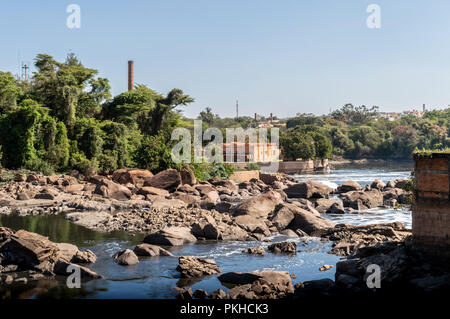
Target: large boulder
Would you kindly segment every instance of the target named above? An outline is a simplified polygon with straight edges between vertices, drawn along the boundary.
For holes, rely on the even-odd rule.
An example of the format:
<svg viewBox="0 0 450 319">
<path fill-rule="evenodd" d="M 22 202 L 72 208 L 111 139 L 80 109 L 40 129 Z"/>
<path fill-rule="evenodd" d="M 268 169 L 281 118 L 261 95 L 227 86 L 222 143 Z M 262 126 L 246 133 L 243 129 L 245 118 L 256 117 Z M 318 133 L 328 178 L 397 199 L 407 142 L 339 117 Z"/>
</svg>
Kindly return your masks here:
<svg viewBox="0 0 450 319">
<path fill-rule="evenodd" d="M 68 276 L 74 273 L 74 269 L 77 268 L 79 269 L 81 278 L 86 279 L 99 279 L 103 277 L 86 267 L 80 265 L 76 265 L 70 262 L 63 259 L 59 259 L 55 264 L 53 269 L 55 274 L 64 276 Z M 67 268 L 70 266 L 72 268 Z"/>
<path fill-rule="evenodd" d="M 60 251 L 61 257 L 62 258 L 70 262 L 75 263 L 93 263 L 95 262 L 97 258 L 95 254 L 91 251 L 89 250 L 84 251 L 80 251 L 77 246 L 67 243 L 58 243 L 57 245 Z"/>
<path fill-rule="evenodd" d="M 180 256 L 179 259 L 179 264 L 176 269 L 180 272 L 183 278 L 195 278 L 221 273 L 221 269 L 217 266 L 214 260 L 209 259 L 205 259 L 187 256 Z"/>
<path fill-rule="evenodd" d="M 332 192 L 332 189 L 326 185 L 313 181 L 306 181 L 308 182 L 298 183 L 290 186 L 284 190 L 289 198 L 328 198 L 330 193 Z"/>
<path fill-rule="evenodd" d="M 97 182 L 96 187 L 94 191 L 95 194 L 98 194 L 108 198 L 122 201 L 131 199 L 131 191 L 126 187 L 122 185 L 116 183 L 106 178 L 103 178 Z"/>
<path fill-rule="evenodd" d="M 220 186 L 228 189 L 233 192 L 233 191 L 237 191 L 238 187 L 238 185 L 233 181 L 229 179 L 223 178 L 218 178 L 216 177 L 208 181 L 210 184 L 217 187 Z"/>
<path fill-rule="evenodd" d="M 407 179 L 396 179 L 395 182 L 395 187 L 397 188 L 401 188 L 401 189 L 405 187 L 409 182 L 409 180 Z"/>
<path fill-rule="evenodd" d="M 169 192 L 167 190 L 159 188 L 157 188 L 149 186 L 144 186 L 146 187 L 141 187 L 136 193 L 136 194 L 141 195 L 153 195 L 164 196 L 168 196 L 169 194 Z"/>
<path fill-rule="evenodd" d="M 306 233 L 311 236 L 316 235 L 321 233 L 325 230 L 334 226 L 333 222 L 320 216 L 320 214 L 313 213 L 291 204 L 286 203 L 277 208 L 278 210 L 283 209 L 290 210 L 294 214 L 294 218 L 289 225 L 288 228 L 295 231 L 300 230 Z"/>
<path fill-rule="evenodd" d="M 221 275 L 218 278 L 222 283 L 234 285 L 241 285 L 250 284 L 261 278 L 261 276 L 257 274 L 253 273 L 233 272 L 229 272 Z"/>
<path fill-rule="evenodd" d="M 48 238 L 35 233 L 29 232 L 24 230 L 20 230 L 15 233 L 9 235 L 9 240 L 5 242 L 0 248 L 0 255 L 6 256 L 1 263 L 6 264 L 12 264 L 17 265 L 24 270 L 36 269 L 42 271 L 52 272 L 54 264 L 60 259 L 60 251 L 56 243 L 52 242 Z"/>
<path fill-rule="evenodd" d="M 222 233 L 213 217 L 207 216 L 206 216 L 204 220 L 199 221 L 193 224 L 191 230 L 192 234 L 198 238 L 204 238 L 210 240 L 218 240 L 222 238 Z"/>
<path fill-rule="evenodd" d="M 344 209 L 343 205 L 341 201 L 336 199 L 334 200 L 327 199 L 321 198 L 323 199 L 318 199 L 316 202 L 316 210 L 320 213 L 332 214 L 339 213 L 344 213 Z"/>
<path fill-rule="evenodd" d="M 64 192 L 69 193 L 75 195 L 81 195 L 82 193 L 85 189 L 85 185 L 83 184 L 71 184 L 73 185 L 69 185 L 64 188 Z"/>
<path fill-rule="evenodd" d="M 125 249 L 114 254 L 113 258 L 116 263 L 120 265 L 134 265 L 139 263 L 139 260 L 137 256 L 133 251 L 129 249 Z"/>
<path fill-rule="evenodd" d="M 160 211 L 165 210 L 170 210 L 184 208 L 188 205 L 183 201 L 179 199 L 169 199 L 162 197 L 158 197 L 153 200 L 151 207 L 156 210 Z"/>
<path fill-rule="evenodd" d="M 273 174 L 260 172 L 259 177 L 259 179 L 268 185 L 272 185 L 275 182 L 279 182 L 282 180 L 282 176 L 280 174 L 276 173 Z"/>
<path fill-rule="evenodd" d="M 142 169 L 119 169 L 114 172 L 112 176 L 112 180 L 117 183 L 122 184 L 132 184 L 138 187 L 144 186 L 143 185 L 146 179 L 151 178 L 153 175 L 150 171 Z"/>
<path fill-rule="evenodd" d="M 182 168 L 179 173 L 180 173 L 181 180 L 181 184 L 191 185 L 189 186 L 191 186 L 196 184 L 197 182 L 194 172 L 185 168 Z"/>
<path fill-rule="evenodd" d="M 383 195 L 383 200 L 385 201 L 393 199 L 398 200 L 400 196 L 404 194 L 406 192 L 399 188 L 392 188 L 388 190 L 387 190 L 382 193 Z"/>
<path fill-rule="evenodd" d="M 220 197 L 218 192 L 216 191 L 212 191 L 210 192 L 209 192 L 202 197 L 199 203 L 201 208 L 209 210 L 215 207 L 216 203 L 217 203 L 220 201 Z"/>
<path fill-rule="evenodd" d="M 294 218 L 295 216 L 293 210 L 288 207 L 290 206 L 282 206 L 276 211 L 270 219 L 274 227 L 275 226 L 279 232 L 287 228 Z"/>
<path fill-rule="evenodd" d="M 376 179 L 378 180 L 374 180 L 371 185 L 371 188 L 381 190 L 385 188 L 386 186 L 386 184 L 380 180 Z"/>
<path fill-rule="evenodd" d="M 293 294 L 294 290 L 290 276 L 287 271 L 280 271 L 266 270 L 268 271 L 254 272 L 254 273 L 236 276 L 224 276 L 228 274 L 218 277 L 223 282 L 230 281 L 232 277 L 241 279 L 241 282 L 248 282 L 244 284 L 238 284 L 234 287 L 228 291 L 229 295 L 231 299 L 272 299 L 285 298 Z"/>
<path fill-rule="evenodd" d="M 267 236 L 271 234 L 265 222 L 262 220 L 258 218 L 254 217 L 250 215 L 240 215 L 235 218 L 234 221 L 237 225 L 248 232 L 253 233 L 258 233 L 263 234 Z"/>
<path fill-rule="evenodd" d="M 186 227 L 170 227 L 163 229 L 151 234 L 147 235 L 144 239 L 144 243 L 156 245 L 171 246 L 180 246 L 185 244 L 194 243 L 196 242 L 196 237 L 191 233 L 191 229 Z"/>
<path fill-rule="evenodd" d="M 268 250 L 273 253 L 295 254 L 296 254 L 296 243 L 294 242 L 281 242 L 279 243 L 275 243 L 268 246 Z"/>
<path fill-rule="evenodd" d="M 200 192 L 197 190 L 192 186 L 188 184 L 182 184 L 178 186 L 176 190 L 179 193 L 184 193 L 196 196 L 200 196 Z"/>
<path fill-rule="evenodd" d="M 280 204 L 283 202 L 282 197 L 278 192 L 271 190 L 265 193 L 245 200 L 235 207 L 234 214 L 237 215 L 249 215 L 254 217 L 263 218 L 267 218 L 269 214 L 273 212 L 278 204 Z"/>
<path fill-rule="evenodd" d="M 165 189 L 171 191 L 176 189 L 181 183 L 181 176 L 179 172 L 177 170 L 173 169 L 170 169 L 160 172 L 152 177 L 146 179 L 144 185 L 145 186 L 150 186 L 158 188 Z"/>
<path fill-rule="evenodd" d="M 195 185 L 194 188 L 203 196 L 210 192 L 213 192 L 217 190 L 211 185 L 209 184 L 198 184 L 200 185 Z"/>
<path fill-rule="evenodd" d="M 14 230 L 4 227 L 0 227 L 0 245 L 7 240 L 14 234 Z"/>
<path fill-rule="evenodd" d="M 173 254 L 159 246 L 144 243 L 136 246 L 133 251 L 137 256 L 153 257 L 156 256 L 173 256 Z"/>
<path fill-rule="evenodd" d="M 221 232 L 221 234 L 222 240 L 227 241 L 242 241 L 246 240 L 249 236 L 247 232 L 242 228 L 236 225 L 230 225 L 223 223 L 219 225 L 218 226 L 218 227 Z"/>
<path fill-rule="evenodd" d="M 342 194 L 341 195 L 343 202 L 344 207 L 348 207 L 352 208 L 356 210 L 360 210 L 379 207 L 379 206 L 383 205 L 383 195 L 378 189 L 374 189 L 369 191 L 355 191 Z"/>
<path fill-rule="evenodd" d="M 323 279 L 307 281 L 300 283 L 295 286 L 295 290 L 294 297 L 297 298 L 305 297 L 328 296 L 334 296 L 337 292 L 336 285 L 334 281 L 330 279 L 327 278 Z"/>
<path fill-rule="evenodd" d="M 337 192 L 340 193 L 344 193 L 352 191 L 357 191 L 362 189 L 361 185 L 355 181 L 349 180 L 343 184 L 339 186 L 338 185 Z"/>
<path fill-rule="evenodd" d="M 42 189 L 41 189 L 40 193 L 37 194 L 33 197 L 36 199 L 54 200 L 58 194 L 57 193 L 54 189 L 48 188 L 47 187 Z"/>
</svg>

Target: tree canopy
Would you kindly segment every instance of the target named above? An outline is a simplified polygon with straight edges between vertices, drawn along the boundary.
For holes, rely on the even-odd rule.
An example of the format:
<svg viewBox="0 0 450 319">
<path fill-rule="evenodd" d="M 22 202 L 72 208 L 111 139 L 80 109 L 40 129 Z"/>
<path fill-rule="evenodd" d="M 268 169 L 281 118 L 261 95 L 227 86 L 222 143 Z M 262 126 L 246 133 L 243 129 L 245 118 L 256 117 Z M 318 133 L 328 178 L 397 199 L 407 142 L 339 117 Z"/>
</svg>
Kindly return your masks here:
<svg viewBox="0 0 450 319">
<path fill-rule="evenodd" d="M 149 168 L 155 172 L 174 165 L 167 153 L 171 146 L 170 135 L 171 129 L 182 121 L 182 117 L 176 108 L 190 104 L 194 99 L 175 88 L 165 95 L 158 93 L 143 85 L 139 85 L 133 90 L 111 97 L 109 81 L 105 78 L 98 77 L 98 71 L 84 66 L 74 54 L 70 53 L 63 63 L 46 54 L 38 54 L 35 59 L 35 72 L 29 81 L 22 81 L 14 78 L 10 73 L 0 72 L 0 140 L 2 165 L 11 168 L 22 167 L 47 172 L 77 169 L 87 172 L 104 171 L 109 172 L 122 167 L 136 167 Z"/>
</svg>

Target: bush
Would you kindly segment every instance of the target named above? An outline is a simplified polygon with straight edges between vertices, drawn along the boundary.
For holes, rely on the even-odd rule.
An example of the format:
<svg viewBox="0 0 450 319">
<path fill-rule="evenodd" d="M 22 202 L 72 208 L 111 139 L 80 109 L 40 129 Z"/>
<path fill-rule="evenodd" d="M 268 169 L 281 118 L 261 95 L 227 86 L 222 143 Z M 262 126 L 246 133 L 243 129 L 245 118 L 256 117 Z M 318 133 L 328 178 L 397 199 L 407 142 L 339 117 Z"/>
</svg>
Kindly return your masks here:
<svg viewBox="0 0 450 319">
<path fill-rule="evenodd" d="M 119 168 L 117 165 L 117 156 L 118 155 L 113 152 L 108 151 L 107 153 L 101 154 L 97 157 L 98 163 L 98 167 L 99 171 L 107 173 L 111 173 Z"/>
<path fill-rule="evenodd" d="M 32 171 L 39 172 L 45 175 L 51 175 L 53 174 L 55 170 L 54 169 L 49 163 L 45 161 L 40 158 L 37 157 L 26 161 L 23 167 Z"/>
<path fill-rule="evenodd" d="M 86 176 L 88 176 L 96 174 L 98 171 L 98 163 L 96 159 L 97 158 L 94 158 L 90 160 L 86 159 L 83 159 L 76 167 L 76 169 L 83 173 Z"/>
<path fill-rule="evenodd" d="M 143 140 L 139 147 L 136 150 L 134 156 L 134 160 L 139 168 L 148 169 L 154 173 L 171 168 L 175 168 L 178 166 L 172 161 L 171 152 L 171 144 L 166 140 L 164 136 L 146 136 Z"/>
<path fill-rule="evenodd" d="M 222 178 L 229 178 L 234 171 L 234 167 L 228 164 L 224 163 L 216 163 L 212 164 L 210 163 L 205 162 L 201 163 L 196 163 L 189 165 L 197 179 L 202 181 L 211 179 L 215 177 Z"/>
<path fill-rule="evenodd" d="M 209 173 L 212 177 L 227 178 L 227 179 L 230 177 L 234 170 L 234 167 L 230 165 L 225 163 L 220 163 L 222 164 L 213 164 L 210 169 L 209 172 Z"/>
<path fill-rule="evenodd" d="M 260 166 L 256 163 L 250 163 L 244 168 L 247 170 L 260 170 Z"/>
</svg>

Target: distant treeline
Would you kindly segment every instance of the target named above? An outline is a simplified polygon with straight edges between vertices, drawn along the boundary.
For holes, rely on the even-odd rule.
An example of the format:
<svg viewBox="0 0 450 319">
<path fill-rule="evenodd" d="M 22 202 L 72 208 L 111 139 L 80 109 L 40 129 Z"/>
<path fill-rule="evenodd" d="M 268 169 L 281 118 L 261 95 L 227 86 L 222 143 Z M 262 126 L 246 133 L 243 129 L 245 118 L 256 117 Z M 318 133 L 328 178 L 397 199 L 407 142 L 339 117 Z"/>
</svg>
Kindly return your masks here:
<svg viewBox="0 0 450 319">
<path fill-rule="evenodd" d="M 379 116 L 377 107 L 368 108 L 364 106 L 355 107 L 351 104 L 348 104 L 326 116 L 300 115 L 287 121 L 282 145 L 285 150 L 292 150 L 292 139 L 300 139 L 298 135 L 303 136 L 303 140 L 309 140 L 308 135 L 320 134 L 330 140 L 331 150 L 325 155 L 330 158 L 330 154 L 347 158 L 374 158 L 397 159 L 410 159 L 415 149 L 443 149 L 450 146 L 450 139 L 448 134 L 450 126 L 450 109 L 439 111 L 426 111 L 422 118 L 414 115 L 406 115 L 394 120 L 390 120 Z M 297 157 L 303 157 L 303 153 L 297 152 Z M 316 151 L 316 155 L 322 156 L 324 154 Z M 310 153 L 306 153 L 304 157 L 309 158 Z"/>
<path fill-rule="evenodd" d="M 347 104 L 328 115 L 318 116 L 311 114 L 299 114 L 295 117 L 280 122 L 286 122 L 286 127 L 281 129 L 280 142 L 284 159 L 304 159 L 342 157 L 351 159 L 366 158 L 401 159 L 411 159 L 412 154 L 415 149 L 444 149 L 450 147 L 450 141 L 448 133 L 450 128 L 450 109 L 439 111 L 427 111 L 422 118 L 414 115 L 405 115 L 393 121 L 379 116 L 378 107 L 355 106 Z M 204 122 L 213 127 L 237 126 L 250 127 L 256 127 L 258 122 L 250 117 L 232 118 L 223 119 L 212 113 L 211 109 L 207 108 L 199 116 Z"/>
</svg>

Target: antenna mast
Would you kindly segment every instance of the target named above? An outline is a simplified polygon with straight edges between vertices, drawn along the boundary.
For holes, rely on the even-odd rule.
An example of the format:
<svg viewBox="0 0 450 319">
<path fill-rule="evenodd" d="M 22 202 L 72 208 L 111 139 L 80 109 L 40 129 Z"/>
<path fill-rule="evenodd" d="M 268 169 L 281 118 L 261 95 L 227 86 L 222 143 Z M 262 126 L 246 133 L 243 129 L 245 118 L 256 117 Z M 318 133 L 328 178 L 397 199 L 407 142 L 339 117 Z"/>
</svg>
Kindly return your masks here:
<svg viewBox="0 0 450 319">
<path fill-rule="evenodd" d="M 28 65 L 27 64 L 23 64 L 22 69 L 22 78 L 26 81 L 28 81 L 28 75 L 29 77 L 28 70 L 30 69 Z"/>
</svg>

